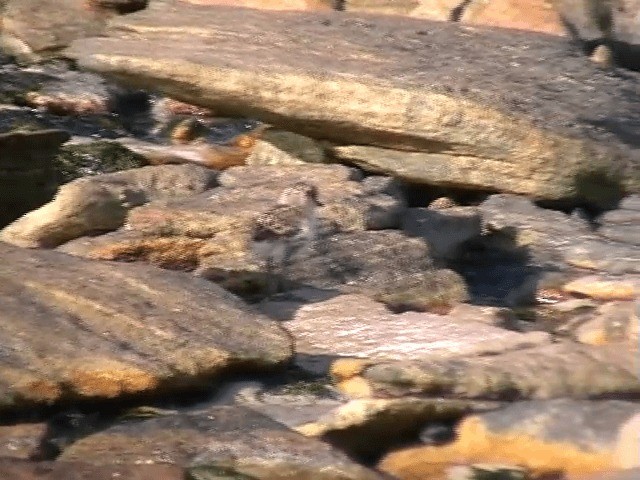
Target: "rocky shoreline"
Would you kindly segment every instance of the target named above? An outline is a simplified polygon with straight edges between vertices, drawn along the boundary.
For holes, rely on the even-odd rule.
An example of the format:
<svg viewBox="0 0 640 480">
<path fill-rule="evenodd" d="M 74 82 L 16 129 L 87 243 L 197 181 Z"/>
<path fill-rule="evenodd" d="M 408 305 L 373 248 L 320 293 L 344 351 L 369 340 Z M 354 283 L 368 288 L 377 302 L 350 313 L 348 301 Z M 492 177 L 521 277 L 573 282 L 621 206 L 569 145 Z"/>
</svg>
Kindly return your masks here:
<svg viewBox="0 0 640 480">
<path fill-rule="evenodd" d="M 172 479 L 630 480 L 640 475 L 640 116 L 640 73 L 592 62 L 565 38 L 478 24 L 483 10 L 470 1 L 454 17 L 450 6 L 438 13 L 424 2 L 264 2 L 252 10 L 205 1 L 67 1 L 49 16 L 46 1 L 4 2 L 0 78 L 0 477 L 15 479 Z M 273 207 L 282 191 L 302 181 L 318 187 L 317 238 L 295 248 L 278 274 L 279 294 L 269 292 L 270 275 L 249 242 L 255 217 Z M 41 8 L 31 30 L 23 29 L 28 3 Z M 74 18 L 53 47 L 48 37 L 68 18 Z M 554 33 L 548 16 L 532 30 Z M 624 39 L 625 17 L 616 17 L 617 38 Z M 570 2 L 557 2 L 558 12 L 568 12 Z"/>
</svg>

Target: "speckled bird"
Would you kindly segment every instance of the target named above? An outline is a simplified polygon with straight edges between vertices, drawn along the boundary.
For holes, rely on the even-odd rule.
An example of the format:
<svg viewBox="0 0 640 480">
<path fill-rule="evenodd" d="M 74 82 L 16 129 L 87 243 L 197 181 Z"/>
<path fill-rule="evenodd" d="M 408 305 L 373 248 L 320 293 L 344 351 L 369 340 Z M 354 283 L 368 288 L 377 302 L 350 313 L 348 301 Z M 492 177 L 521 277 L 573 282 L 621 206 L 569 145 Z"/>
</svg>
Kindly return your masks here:
<svg viewBox="0 0 640 480">
<path fill-rule="evenodd" d="M 255 220 L 251 235 L 252 248 L 255 255 L 265 262 L 267 275 L 269 279 L 269 294 L 277 293 L 279 285 L 274 276 L 274 270 L 278 267 L 282 271 L 294 245 L 301 242 L 309 242 L 315 239 L 317 227 L 317 220 L 316 209 L 321 203 L 318 198 L 318 191 L 314 185 L 303 182 L 299 182 L 283 191 L 274 207 L 259 215 Z"/>
</svg>

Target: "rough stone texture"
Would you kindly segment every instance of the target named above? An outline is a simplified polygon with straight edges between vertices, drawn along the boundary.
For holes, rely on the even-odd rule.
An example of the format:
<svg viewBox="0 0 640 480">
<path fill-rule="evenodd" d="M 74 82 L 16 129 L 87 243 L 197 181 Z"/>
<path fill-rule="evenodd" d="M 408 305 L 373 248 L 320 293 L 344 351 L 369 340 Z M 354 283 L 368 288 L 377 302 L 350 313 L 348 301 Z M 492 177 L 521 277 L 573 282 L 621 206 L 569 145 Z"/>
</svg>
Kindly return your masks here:
<svg viewBox="0 0 640 480">
<path fill-rule="evenodd" d="M 169 10 L 151 5 L 147 10 L 113 20 L 108 37 L 76 42 L 68 52 L 85 68 L 103 72 L 139 86 L 156 88 L 179 99 L 210 107 L 223 114 L 251 116 L 314 137 L 320 137 L 344 144 L 375 145 L 388 148 L 384 154 L 397 159 L 400 173 L 406 163 L 421 167 L 420 180 L 467 188 L 504 189 L 540 198 L 585 202 L 607 207 L 620 198 L 624 190 L 638 191 L 640 183 L 637 167 L 640 155 L 636 133 L 637 83 L 632 72 L 627 79 L 594 70 L 587 59 L 568 56 L 565 41 L 531 33 L 482 29 L 396 17 L 357 16 L 343 12 L 316 14 L 300 12 L 262 12 L 222 7 L 179 6 Z M 334 51 L 348 52 L 348 61 L 336 55 Z M 415 150 L 401 153 L 390 148 Z M 233 26 L 241 23 L 247 27 L 239 30 Z M 184 34 L 175 36 L 176 28 Z"/>
<path fill-rule="evenodd" d="M 46 0 L 8 0 L 3 12 L 2 25 L 2 33 L 0 37 L 0 44 L 4 50 L 16 56 L 23 61 L 37 61 L 59 53 L 64 48 L 74 39 L 100 34 L 104 27 L 106 19 L 104 13 L 98 12 L 88 8 L 84 0 L 63 0 L 53 3 Z"/>
<path fill-rule="evenodd" d="M 411 235 L 422 237 L 428 242 L 432 255 L 437 258 L 454 259 L 460 254 L 460 248 L 465 242 L 481 235 L 482 229 L 482 220 L 479 211 L 472 207 L 455 207 L 442 210 L 437 210 L 425 208 L 410 208 L 403 217 L 402 228 Z"/>
<path fill-rule="evenodd" d="M 443 395 L 454 395 L 458 398 L 508 399 L 519 398 L 547 399 L 570 396 L 576 398 L 623 395 L 640 396 L 640 384 L 637 346 L 632 349 L 621 349 L 614 344 L 610 348 L 585 346 L 571 343 L 562 342 L 554 344 L 543 344 L 488 356 L 474 356 L 418 361 L 381 361 L 370 363 L 365 360 L 358 360 L 348 363 L 335 362 L 331 372 L 339 382 L 339 388 L 352 396 L 374 396 L 378 394 L 391 394 L 395 396 L 420 393 Z"/>
<path fill-rule="evenodd" d="M 202 386 L 230 367 L 249 369 L 269 369 L 286 362 L 291 354 L 290 336 L 277 325 L 251 310 L 235 297 L 216 286 L 188 275 L 137 265 L 117 265 L 80 259 L 56 252 L 19 249 L 0 242 L 3 261 L 0 267 L 0 296 L 6 300 L 0 304 L 2 350 L 6 353 L 1 361 L 0 409 L 25 409 L 31 405 L 116 397 L 139 394 L 155 394 Z"/>
<path fill-rule="evenodd" d="M 578 476 L 573 476 L 568 480 L 633 480 L 637 479 L 640 475 L 640 468 L 632 468 L 634 469 L 619 470 L 615 471 L 607 472 L 586 476 L 582 475 Z"/>
<path fill-rule="evenodd" d="M 81 462 L 34 462 L 9 459 L 0 459 L 0 477 L 5 479 L 18 480 L 112 480 L 118 478 L 124 478 L 128 480 L 182 480 L 186 477 L 183 469 L 172 465 L 114 465 L 98 466 Z"/>
<path fill-rule="evenodd" d="M 57 130 L 44 130 L 32 132 L 23 132 L 17 131 L 6 133 L 0 133 L 0 227 L 4 226 L 30 210 L 44 204 L 52 198 L 57 186 L 53 169 L 53 160 L 61 144 L 69 139 L 69 135 L 65 132 Z"/>
<path fill-rule="evenodd" d="M 493 405 L 453 400 L 415 398 L 408 397 L 397 399 L 364 399 L 354 400 L 331 411 L 314 421 L 297 427 L 296 431 L 308 436 L 318 437 L 354 455 L 372 457 L 379 455 L 397 442 L 414 437 L 421 427 L 430 422 L 451 422 L 459 419 L 468 413 L 494 407 Z"/>
<path fill-rule="evenodd" d="M 562 35 L 564 31 L 558 15 L 553 6 L 553 1 L 545 0 L 472 0 L 465 6 L 459 21 L 465 23 L 479 25 L 485 25 L 506 28 L 511 28 L 534 31 L 557 35 Z"/>
<path fill-rule="evenodd" d="M 381 479 L 380 475 L 351 461 L 345 454 L 320 441 L 305 437 L 262 415 L 243 407 L 218 407 L 182 414 L 170 415 L 138 422 L 117 425 L 77 441 L 62 454 L 61 459 L 66 460 L 82 459 L 100 465 L 149 463 L 154 464 L 171 463 L 179 465 L 188 465 L 192 475 L 199 479 L 195 472 L 210 474 L 245 475 L 255 479 L 312 478 L 322 480 L 368 480 Z"/>
<path fill-rule="evenodd" d="M 35 423 L 31 424 L 21 424 L 6 426 L 0 426 L 0 458 L 30 459 L 36 457 L 39 453 L 40 444 L 47 432 L 47 425 L 44 423 Z M 10 477 L 1 477 L 5 479 Z"/>
<path fill-rule="evenodd" d="M 620 401 L 580 401 L 563 399 L 546 402 L 522 402 L 491 412 L 465 418 L 457 428 L 457 439 L 453 444 L 441 447 L 418 447 L 389 454 L 380 464 L 381 469 L 405 479 L 429 478 L 436 465 L 454 461 L 468 463 L 500 463 L 515 464 L 525 467 L 535 475 L 566 473 L 572 475 L 606 471 L 623 468 L 619 454 L 621 450 L 638 452 L 639 445 L 637 438 L 621 447 L 619 443 L 619 433 L 640 409 L 640 404 Z"/>
<path fill-rule="evenodd" d="M 620 205 L 618 209 L 606 213 L 598 220 L 601 225 L 598 231 L 599 234 L 608 239 L 618 242 L 626 243 L 640 247 L 640 209 L 637 205 L 640 199 L 640 196 L 627 196 Z"/>
<path fill-rule="evenodd" d="M 637 70 L 640 68 L 640 20 L 637 14 L 640 4 L 639 0 L 555 0 L 556 8 L 562 18 L 568 32 L 576 39 L 582 42 L 587 50 L 600 43 L 607 43 L 612 47 L 614 55 L 620 65 Z"/>
<path fill-rule="evenodd" d="M 617 275 L 640 272 L 640 251 L 635 245 L 615 242 L 600 235 L 598 231 L 594 231 L 587 221 L 576 215 L 568 215 L 558 211 L 540 208 L 527 199 L 519 196 L 501 194 L 491 196 L 478 206 L 481 213 L 487 230 L 496 234 L 486 239 L 488 248 L 509 250 L 515 253 L 526 254 L 529 263 L 545 269 L 560 271 L 566 270 L 568 265 Z M 622 211 L 616 210 L 610 213 Z"/>
<path fill-rule="evenodd" d="M 598 300 L 632 300 L 640 295 L 640 276 L 636 275 L 627 275 L 618 277 L 597 275 L 587 275 L 574 280 L 563 286 L 563 290 L 569 293 L 583 295 Z"/>
<path fill-rule="evenodd" d="M 614 275 L 633 274 L 640 274 L 640 250 L 637 246 L 623 243 L 616 242 L 596 236 L 580 238 L 577 242 L 568 244 L 562 253 L 563 260 L 568 264 L 576 267 L 594 271 L 598 271 Z"/>
<path fill-rule="evenodd" d="M 325 11 L 332 10 L 335 0 L 180 0 L 184 2 L 199 5 L 226 5 L 269 10 L 292 10 L 296 11 L 301 10 L 318 10 Z"/>
<path fill-rule="evenodd" d="M 631 348 L 637 348 L 638 330 L 640 321 L 639 310 L 639 306 L 637 302 L 630 301 L 628 302 L 613 302 L 602 305 L 591 319 L 576 327 L 573 334 L 579 342 L 595 345 L 601 345 L 609 343 L 613 343 L 628 342 Z M 621 344 L 620 348 L 625 348 Z"/>
<path fill-rule="evenodd" d="M 229 169 L 219 176 L 220 187 L 188 198 L 160 200 L 132 209 L 127 218 L 127 227 L 112 235 L 80 240 L 62 248 L 68 253 L 109 260 L 145 260 L 164 267 L 193 270 L 199 275 L 215 281 L 238 293 L 253 293 L 265 283 L 264 267 L 252 254 L 248 241 L 250 229 L 255 216 L 271 207 L 285 188 L 299 181 L 310 181 L 318 186 L 321 201 L 325 204 L 320 210 L 320 238 L 315 245 L 301 246 L 291 258 L 288 267 L 281 272 L 287 286 L 305 284 L 325 288 L 353 288 L 401 308 L 407 307 L 425 309 L 435 304 L 447 306 L 465 298 L 466 292 L 461 278 L 452 272 L 434 269 L 427 247 L 422 240 L 410 238 L 397 231 L 385 230 L 377 232 L 363 230 L 397 226 L 405 206 L 404 200 L 392 183 L 379 178 L 363 183 L 354 170 L 340 165 L 304 164 L 306 165 L 237 167 Z"/>
<path fill-rule="evenodd" d="M 185 196 L 201 192 L 215 185 L 216 174 L 201 167 L 183 165 L 179 166 L 145 167 L 91 177 L 78 179 L 62 186 L 52 201 L 42 207 L 27 214 L 0 231 L 0 239 L 8 243 L 29 248 L 41 247 L 52 248 L 70 240 L 86 235 L 93 235 L 117 229 L 124 224 L 129 209 L 155 199 Z"/>
<path fill-rule="evenodd" d="M 503 352 L 538 344 L 547 344 L 550 340 L 545 333 L 523 334 L 476 322 L 457 322 L 446 316 L 422 313 L 393 314 L 381 304 L 373 301 L 362 295 L 342 295 L 331 299 L 306 305 L 300 308 L 286 325 L 296 341 L 298 356 L 357 357 L 373 363 L 388 360 L 416 360 Z"/>
</svg>

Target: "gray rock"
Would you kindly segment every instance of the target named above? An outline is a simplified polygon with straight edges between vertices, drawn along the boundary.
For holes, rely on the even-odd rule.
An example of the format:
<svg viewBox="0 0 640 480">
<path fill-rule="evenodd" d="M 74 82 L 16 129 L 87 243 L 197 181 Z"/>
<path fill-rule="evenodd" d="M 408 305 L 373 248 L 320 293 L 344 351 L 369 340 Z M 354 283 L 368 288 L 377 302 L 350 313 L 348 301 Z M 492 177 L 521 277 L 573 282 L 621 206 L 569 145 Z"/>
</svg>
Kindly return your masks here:
<svg viewBox="0 0 640 480">
<path fill-rule="evenodd" d="M 195 410 L 188 413 L 163 416 L 139 422 L 116 425 L 78 441 L 68 448 L 60 458 L 66 461 L 83 459 L 99 465 L 153 463 L 171 463 L 181 466 L 188 466 L 193 478 L 208 478 L 217 473 L 264 480 L 280 478 L 285 475 L 291 478 L 315 478 L 323 480 L 367 480 L 382 479 L 381 475 L 357 464 L 341 452 L 325 443 L 305 437 L 288 429 L 281 424 L 247 408 L 239 407 L 216 407 L 208 409 Z"/>
<path fill-rule="evenodd" d="M 610 207 L 626 192 L 640 191 L 640 180 L 634 167 L 640 160 L 634 134 L 636 99 L 637 82 L 632 72 L 627 79 L 594 70 L 588 60 L 569 55 L 565 40 L 524 32 L 462 28 L 458 25 L 397 17 L 357 15 L 346 12 L 269 12 L 179 3 L 168 20 L 164 6 L 151 4 L 147 10 L 113 20 L 107 37 L 75 42 L 67 53 L 84 68 L 113 75 L 133 85 L 159 89 L 167 95 L 239 116 L 258 116 L 266 122 L 339 144 L 335 150 L 343 159 L 355 161 L 375 172 L 391 173 L 418 182 L 450 187 L 516 192 L 537 198 Z M 204 41 L 195 46 L 188 32 L 199 31 L 203 38 L 214 39 L 223 56 L 210 50 Z M 173 32 L 169 43 L 167 29 L 185 31 L 181 41 Z M 334 51 L 348 52 L 348 63 L 334 55 Z M 238 24 L 250 25 L 250 29 L 236 30 Z M 134 30 L 144 41 L 129 35 Z M 274 21 L 283 27 L 274 30 Z M 198 73 L 207 70 L 206 79 Z"/>
<path fill-rule="evenodd" d="M 479 211 L 472 207 L 455 207 L 442 210 L 435 210 L 424 208 L 415 208 L 409 209 L 403 218 L 402 228 L 411 235 L 423 238 L 428 242 L 433 256 L 437 258 L 448 259 L 454 259 L 460 254 L 459 250 L 465 242 L 480 236 L 482 231 L 482 221 Z"/>
</svg>

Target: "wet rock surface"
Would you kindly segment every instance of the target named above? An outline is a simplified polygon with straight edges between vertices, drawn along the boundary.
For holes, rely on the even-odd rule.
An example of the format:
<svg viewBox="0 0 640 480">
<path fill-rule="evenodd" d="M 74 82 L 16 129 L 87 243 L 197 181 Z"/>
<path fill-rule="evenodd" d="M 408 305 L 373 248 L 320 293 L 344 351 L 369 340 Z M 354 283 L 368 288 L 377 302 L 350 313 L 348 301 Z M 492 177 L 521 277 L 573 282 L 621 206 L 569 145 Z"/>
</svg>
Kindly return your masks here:
<svg viewBox="0 0 640 480">
<path fill-rule="evenodd" d="M 516 27 L 523 17 L 510 2 L 243 2 L 251 8 L 295 10 L 275 12 L 231 8 L 230 2 L 157 0 L 141 13 L 119 17 L 106 27 L 107 37 L 78 41 L 72 49 L 81 64 L 60 60 L 20 66 L 0 54 L 0 136 L 7 141 L 0 154 L 0 210 L 11 224 L 0 230 L 0 478 L 30 479 L 392 478 L 409 479 L 636 478 L 640 385 L 638 356 L 639 284 L 636 73 L 619 70 L 619 44 L 600 46 L 612 62 L 596 66 L 564 39 L 476 26 L 480 23 Z M 23 63 L 55 55 L 71 40 L 94 34 L 86 22 L 98 17 L 101 31 L 109 18 L 144 7 L 145 1 L 65 2 L 54 16 L 32 15 L 22 7 L 40 2 L 12 3 L 2 38 Z M 316 186 L 320 203 L 311 239 L 292 239 L 287 257 L 271 271 L 249 242 L 256 217 L 272 209 L 283 191 L 301 181 Z M 544 4 L 519 1 L 531 25 L 546 26 Z M 439 15 L 443 23 L 360 14 L 354 10 L 417 16 Z M 15 199 L 40 199 L 20 210 Z M 63 31 L 58 20 L 78 14 Z M 38 139 L 57 139 L 44 149 Z M 109 75 L 85 72 L 86 65 Z"/>
</svg>

